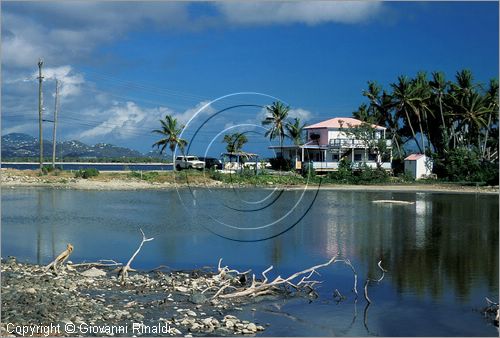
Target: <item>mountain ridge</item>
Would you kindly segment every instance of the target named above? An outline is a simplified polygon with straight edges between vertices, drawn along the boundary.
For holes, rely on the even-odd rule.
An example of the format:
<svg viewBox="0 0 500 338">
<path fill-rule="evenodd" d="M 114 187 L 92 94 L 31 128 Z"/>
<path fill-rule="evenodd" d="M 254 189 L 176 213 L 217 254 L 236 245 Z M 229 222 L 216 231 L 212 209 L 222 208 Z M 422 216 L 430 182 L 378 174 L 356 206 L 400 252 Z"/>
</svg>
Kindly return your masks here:
<svg viewBox="0 0 500 338">
<path fill-rule="evenodd" d="M 56 158 L 100 159 L 136 158 L 141 159 L 166 159 L 166 155 L 160 155 L 158 150 L 153 150 L 147 153 L 142 153 L 136 150 L 107 143 L 99 143 L 92 145 L 87 144 L 77 140 L 56 142 Z M 39 158 L 39 140 L 31 135 L 20 133 L 10 133 L 1 137 L 1 153 L 2 159 L 23 158 Z M 44 139 L 43 142 L 45 158 L 52 156 L 52 142 Z"/>
</svg>

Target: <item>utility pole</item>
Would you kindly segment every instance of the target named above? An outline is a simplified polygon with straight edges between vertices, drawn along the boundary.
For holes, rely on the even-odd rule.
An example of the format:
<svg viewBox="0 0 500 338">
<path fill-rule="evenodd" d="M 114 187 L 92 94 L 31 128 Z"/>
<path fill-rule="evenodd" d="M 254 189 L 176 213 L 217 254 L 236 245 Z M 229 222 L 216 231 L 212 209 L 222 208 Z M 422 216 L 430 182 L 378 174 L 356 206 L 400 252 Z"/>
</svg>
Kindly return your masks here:
<svg viewBox="0 0 500 338">
<path fill-rule="evenodd" d="M 55 168 L 56 146 L 56 131 L 57 125 L 58 105 L 58 96 L 59 82 L 56 78 L 55 104 L 54 113 L 53 132 L 53 140 L 52 159 L 52 166 L 54 170 Z"/>
<path fill-rule="evenodd" d="M 39 133 L 40 155 L 40 170 L 42 170 L 43 166 L 43 141 L 42 122 L 42 109 L 43 104 L 42 99 L 43 101 L 42 94 L 42 80 L 43 82 L 42 70 L 43 60 L 40 58 L 38 62 L 39 72 L 39 107 Z"/>
</svg>

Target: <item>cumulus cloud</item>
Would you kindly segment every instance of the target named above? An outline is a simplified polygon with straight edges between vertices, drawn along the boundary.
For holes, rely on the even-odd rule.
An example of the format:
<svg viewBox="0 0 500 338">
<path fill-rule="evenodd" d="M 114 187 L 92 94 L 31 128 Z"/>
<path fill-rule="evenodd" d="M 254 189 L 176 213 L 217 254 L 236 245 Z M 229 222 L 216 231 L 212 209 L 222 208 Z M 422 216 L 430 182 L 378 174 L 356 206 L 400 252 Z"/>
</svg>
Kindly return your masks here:
<svg viewBox="0 0 500 338">
<path fill-rule="evenodd" d="M 168 107 L 146 108 L 140 106 L 134 102 L 129 101 L 125 103 L 114 102 L 113 106 L 102 111 L 95 110 L 86 112 L 86 116 L 105 116 L 106 120 L 94 127 L 83 131 L 75 136 L 80 139 L 89 140 L 106 136 L 110 136 L 115 139 L 128 139 L 135 138 L 149 134 L 154 129 L 159 129 L 159 120 L 164 118 L 167 115 L 171 115 L 178 120 L 181 125 L 185 123 L 202 107 L 208 102 L 200 102 L 193 107 L 181 112 L 178 112 Z M 209 107 L 200 111 L 200 116 L 213 113 L 213 108 Z"/>
<path fill-rule="evenodd" d="M 80 92 L 80 88 L 85 82 L 83 75 L 74 72 L 71 66 L 66 65 L 59 67 L 48 67 L 43 69 L 43 75 L 45 81 L 50 80 L 56 80 L 56 79 L 60 81 L 60 88 L 59 93 L 61 98 L 78 95 Z M 32 79 L 36 79 L 38 76 L 38 71 L 32 74 Z"/>
<path fill-rule="evenodd" d="M 297 1 L 283 2 L 279 1 L 271 2 L 258 1 L 254 2 L 248 1 L 222 1 L 216 3 L 216 5 L 227 21 L 234 24 L 277 24 L 300 23 L 311 25 L 315 25 L 328 22 L 351 23 L 357 23 L 371 18 L 379 12 L 382 6 L 382 2 L 368 1 Z"/>
</svg>

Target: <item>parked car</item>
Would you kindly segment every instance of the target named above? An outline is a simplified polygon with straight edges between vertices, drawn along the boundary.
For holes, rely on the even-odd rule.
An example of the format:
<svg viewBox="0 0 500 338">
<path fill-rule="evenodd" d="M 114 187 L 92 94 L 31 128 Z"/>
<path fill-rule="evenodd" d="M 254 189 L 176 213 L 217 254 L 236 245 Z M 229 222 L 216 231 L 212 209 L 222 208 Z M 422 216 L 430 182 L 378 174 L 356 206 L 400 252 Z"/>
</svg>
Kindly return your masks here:
<svg viewBox="0 0 500 338">
<path fill-rule="evenodd" d="M 175 160 L 175 166 L 177 170 L 188 169 L 194 169 L 203 170 L 205 167 L 205 162 L 199 160 L 197 156 L 177 156 Z"/>
<path fill-rule="evenodd" d="M 223 166 L 222 167 L 222 163 L 219 159 L 210 157 L 200 157 L 199 160 L 205 162 L 205 168 L 209 169 L 213 169 L 212 168 L 221 170 Z"/>
</svg>

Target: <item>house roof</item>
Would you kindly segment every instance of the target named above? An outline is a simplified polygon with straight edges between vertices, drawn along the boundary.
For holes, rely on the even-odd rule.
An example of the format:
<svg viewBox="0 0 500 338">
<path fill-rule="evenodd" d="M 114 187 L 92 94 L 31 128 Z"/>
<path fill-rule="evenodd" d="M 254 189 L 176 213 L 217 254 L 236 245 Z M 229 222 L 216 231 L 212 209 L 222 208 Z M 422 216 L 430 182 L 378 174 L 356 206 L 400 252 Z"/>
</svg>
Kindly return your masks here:
<svg viewBox="0 0 500 338">
<path fill-rule="evenodd" d="M 338 117 L 324 121 L 308 126 L 304 127 L 304 129 L 310 129 L 331 128 L 346 128 L 355 127 L 360 125 L 365 122 L 360 120 L 352 118 L 346 117 Z M 387 128 L 373 124 L 371 126 L 376 129 L 380 130 L 384 130 Z"/>
<path fill-rule="evenodd" d="M 414 161 L 419 159 L 425 156 L 424 154 L 412 154 L 410 155 L 403 160 L 407 161 L 405 160 L 411 160 L 409 161 L 413 160 Z"/>
</svg>

